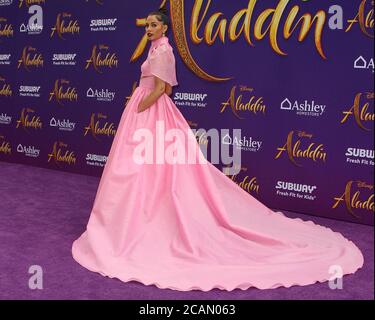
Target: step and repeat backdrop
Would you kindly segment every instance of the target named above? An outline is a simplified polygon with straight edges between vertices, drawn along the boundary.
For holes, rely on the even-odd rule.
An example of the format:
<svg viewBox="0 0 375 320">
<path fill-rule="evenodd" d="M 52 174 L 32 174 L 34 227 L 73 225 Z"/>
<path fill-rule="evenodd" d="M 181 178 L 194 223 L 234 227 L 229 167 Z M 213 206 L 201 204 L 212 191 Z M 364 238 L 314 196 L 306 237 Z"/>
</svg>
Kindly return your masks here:
<svg viewBox="0 0 375 320">
<path fill-rule="evenodd" d="M 220 133 L 221 145 L 241 150 L 241 162 L 236 164 L 239 173 L 231 176 L 226 169 L 230 166 L 208 152 L 207 158 L 245 190 L 271 208 L 298 212 L 373 225 L 374 215 L 374 2 L 367 0 L 341 0 L 323 1 L 301 0 L 169 0 L 139 0 L 135 1 L 107 0 L 0 0 L 0 161 L 19 163 L 87 175 L 101 176 L 122 113 L 139 81 L 141 65 L 146 57 L 149 46 L 145 37 L 145 19 L 148 13 L 164 5 L 171 11 L 171 27 L 167 35 L 176 55 L 178 83 L 171 97 L 197 135 L 197 142 L 203 147 L 211 146 L 210 129 Z M 241 129 L 241 139 L 234 135 L 234 129 Z"/>
</svg>

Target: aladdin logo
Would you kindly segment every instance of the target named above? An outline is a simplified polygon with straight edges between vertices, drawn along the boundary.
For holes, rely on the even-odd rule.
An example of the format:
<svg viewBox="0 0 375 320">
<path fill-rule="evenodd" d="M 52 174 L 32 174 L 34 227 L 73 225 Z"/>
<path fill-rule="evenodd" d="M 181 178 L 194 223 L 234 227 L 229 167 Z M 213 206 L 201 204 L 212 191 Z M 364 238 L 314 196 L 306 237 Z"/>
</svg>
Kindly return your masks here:
<svg viewBox="0 0 375 320">
<path fill-rule="evenodd" d="M 69 118 L 68 120 L 63 119 L 63 120 L 58 119 L 56 120 L 53 116 L 50 120 L 49 125 L 52 127 L 57 127 L 59 130 L 64 131 L 74 131 L 76 123 L 70 122 Z"/>
<path fill-rule="evenodd" d="M 186 120 L 191 128 L 198 128 L 198 123 L 196 122 L 194 122 L 191 120 L 186 119 Z"/>
<path fill-rule="evenodd" d="M 40 91 L 41 86 L 25 86 L 21 85 L 19 88 L 19 95 L 25 97 L 39 97 L 41 96 Z"/>
<path fill-rule="evenodd" d="M 215 42 L 230 43 L 235 42 L 242 38 L 250 47 L 255 47 L 253 38 L 258 41 L 268 40 L 273 50 L 278 54 L 284 56 L 289 55 L 280 46 L 279 40 L 281 36 L 285 40 L 296 39 L 300 42 L 307 41 L 314 41 L 315 48 L 323 59 L 327 59 L 322 44 L 323 33 L 326 23 L 344 25 L 343 15 L 339 13 L 332 13 L 337 6 L 332 6 L 327 8 L 328 13 L 319 8 L 315 14 L 307 12 L 300 14 L 300 6 L 295 5 L 288 7 L 290 0 L 283 0 L 275 1 L 275 8 L 255 8 L 256 4 L 268 6 L 265 1 L 249 0 L 247 8 L 236 11 L 231 19 L 227 18 L 224 13 L 211 8 L 211 3 L 220 3 L 209 0 L 195 0 L 190 19 L 190 26 L 185 26 L 185 20 L 189 15 L 185 10 L 185 0 L 170 0 L 171 22 L 177 48 L 183 61 L 192 72 L 202 79 L 209 81 L 226 81 L 232 79 L 228 77 L 220 77 L 209 74 L 198 65 L 191 53 L 187 40 L 188 35 L 195 46 L 203 42 L 211 47 Z M 346 31 L 350 30 L 355 23 L 359 23 L 360 29 L 365 35 L 373 38 L 373 34 L 369 34 L 366 29 L 372 30 L 374 25 L 373 8 L 367 13 L 366 0 L 362 0 L 356 17 L 348 21 L 349 25 Z M 143 53 L 147 43 L 147 37 L 145 34 L 133 53 L 131 61 L 135 61 Z M 143 28 L 146 22 L 146 18 L 136 20 L 136 25 Z M 164 6 L 168 0 L 162 0 L 160 6 Z M 213 12 L 209 17 L 208 12 Z M 190 34 L 185 34 L 188 29 Z M 254 11 L 259 12 L 256 16 Z"/>
<path fill-rule="evenodd" d="M 238 174 L 238 173 L 242 171 L 246 172 L 248 170 L 246 167 L 242 167 L 236 164 L 234 167 L 237 173 L 237 174 L 233 174 L 229 173 L 229 169 L 231 169 L 227 167 L 223 167 L 223 173 L 226 175 L 234 182 L 244 190 L 248 192 L 249 193 L 254 193 L 259 194 L 260 188 L 260 187 L 256 180 L 256 177 L 254 177 L 250 178 L 247 174 L 242 180 L 238 181 Z"/>
<path fill-rule="evenodd" d="M 10 84 L 6 83 L 5 78 L 4 78 L 0 76 L 0 97 L 11 97 L 12 95 L 12 90 Z"/>
<path fill-rule="evenodd" d="M 12 121 L 12 117 L 7 115 L 6 113 L 1 113 L 0 116 L 0 124 L 2 124 L 9 125 Z"/>
<path fill-rule="evenodd" d="M 10 142 L 8 141 L 4 141 L 5 137 L 0 135 L 0 153 L 7 155 L 7 154 L 11 154 L 11 149 Z"/>
<path fill-rule="evenodd" d="M 9 38 L 14 36 L 14 33 L 12 24 L 8 24 L 7 22 L 7 19 L 3 17 L 0 17 L 0 40 L 4 37 Z"/>
<path fill-rule="evenodd" d="M 374 0 L 370 1 L 364 0 L 362 0 L 359 5 L 358 11 L 355 17 L 352 18 L 347 20 L 348 24 L 348 28 L 344 31 L 346 32 L 350 31 L 354 25 L 355 24 L 359 24 L 359 28 L 362 33 L 371 38 L 374 38 L 374 32 L 373 34 L 374 26 Z M 342 21 L 342 12 L 340 16 L 341 18 Z M 334 17 L 330 18 L 334 21 L 333 19 Z M 368 6 L 366 5 L 369 4 Z"/>
<path fill-rule="evenodd" d="M 286 143 L 281 147 L 277 148 L 278 153 L 275 157 L 275 160 L 280 158 L 285 151 L 289 159 L 293 164 L 299 167 L 303 167 L 301 164 L 297 163 L 296 158 L 303 158 L 310 159 L 316 162 L 319 160 L 325 162 L 326 160 L 327 154 L 324 150 L 324 144 L 315 145 L 317 144 L 314 142 L 310 143 L 306 150 L 301 150 L 301 139 L 304 138 L 312 139 L 312 134 L 308 134 L 303 131 L 298 131 L 297 136 L 299 138 L 294 144 L 293 141 L 294 131 L 292 131 L 288 134 Z"/>
<path fill-rule="evenodd" d="M 347 150 L 345 154 L 345 156 L 349 157 L 346 162 L 353 163 L 353 164 L 374 165 L 374 150 L 367 149 L 351 148 L 347 148 Z M 352 157 L 354 158 L 349 158 Z"/>
<path fill-rule="evenodd" d="M 60 66 L 75 66 L 76 64 L 76 59 L 75 61 L 77 54 L 75 53 L 70 53 L 66 54 L 53 54 L 52 59 L 52 61 L 53 65 Z"/>
<path fill-rule="evenodd" d="M 341 124 L 345 123 L 349 118 L 354 117 L 353 121 L 354 120 L 358 126 L 360 128 L 366 131 L 372 131 L 371 129 L 366 127 L 364 122 L 369 122 L 370 124 L 374 122 L 375 118 L 374 112 L 368 112 L 370 101 L 372 105 L 372 109 L 374 109 L 374 92 L 367 92 L 366 94 L 358 93 L 355 98 L 353 106 L 348 110 L 342 112 L 344 116 L 341 121 Z"/>
<path fill-rule="evenodd" d="M 195 136 L 197 142 L 201 147 L 201 145 L 205 147 L 204 148 L 203 150 L 207 150 L 209 143 L 209 138 L 208 140 L 209 133 L 204 130 L 200 129 L 197 130 L 199 124 L 190 120 L 187 120 L 187 121 Z"/>
<path fill-rule="evenodd" d="M 113 25 L 117 22 L 117 18 L 110 18 L 108 19 L 92 19 L 90 23 L 90 27 L 92 32 L 103 31 L 115 31 L 117 27 Z"/>
<path fill-rule="evenodd" d="M 10 60 L 11 54 L 0 54 L 0 65 L 10 65 Z"/>
<path fill-rule="evenodd" d="M 44 63 L 44 61 L 43 57 L 41 53 L 37 54 L 36 49 L 30 46 L 24 47 L 24 48 L 22 52 L 21 57 L 18 61 L 18 64 L 17 69 L 19 69 L 22 65 L 28 71 L 30 71 L 29 67 L 34 67 L 36 68 L 43 67 Z"/>
<path fill-rule="evenodd" d="M 34 109 L 28 108 L 23 108 L 21 112 L 21 114 L 19 120 L 17 120 L 16 128 L 22 127 L 28 133 L 27 129 L 30 128 L 37 130 L 38 129 L 42 129 L 43 124 L 42 123 L 39 116 L 31 115 L 33 116 L 29 115 L 35 113 Z"/>
<path fill-rule="evenodd" d="M 55 98 L 59 105 L 63 106 L 65 105 L 61 102 L 64 101 L 78 101 L 78 96 L 76 88 L 70 86 L 64 90 L 63 86 L 65 85 L 69 85 L 70 81 L 63 79 L 59 80 L 56 80 L 53 88 L 50 94 L 49 98 L 49 102 L 51 102 L 53 98 Z"/>
<path fill-rule="evenodd" d="M 107 88 L 106 90 L 102 89 L 100 91 L 96 89 L 89 88 L 87 92 L 87 97 L 90 98 L 94 98 L 98 101 L 110 102 L 114 100 L 115 96 L 115 92 L 110 92 Z"/>
<path fill-rule="evenodd" d="M 322 47 L 322 35 L 324 26 L 327 19 L 327 13 L 320 9 L 315 15 L 309 13 L 305 13 L 298 17 L 300 7 L 295 5 L 288 9 L 289 0 L 280 0 L 275 8 L 266 8 L 262 12 L 260 8 L 255 9 L 258 0 L 249 0 L 247 8 L 241 9 L 235 12 L 234 16 L 228 21 L 223 12 L 215 12 L 208 18 L 207 13 L 212 11 L 211 5 L 212 1 L 196 0 L 192 10 L 189 29 L 185 25 L 185 19 L 188 15 L 184 10 L 185 0 L 171 0 L 170 2 L 172 28 L 177 48 L 184 61 L 190 70 L 203 79 L 210 81 L 225 81 L 231 79 L 214 76 L 209 74 L 199 67 L 191 54 L 187 41 L 186 29 L 190 30 L 190 37 L 194 45 L 199 45 L 204 41 L 208 46 L 212 46 L 216 41 L 226 42 L 235 42 L 242 36 L 249 46 L 255 47 L 252 36 L 259 41 L 268 38 L 272 48 L 277 54 L 284 56 L 288 54 L 280 48 L 278 35 L 283 35 L 285 40 L 298 38 L 299 42 L 309 39 L 314 39 L 316 48 L 318 52 L 323 59 L 327 59 Z M 133 54 L 131 61 L 136 60 L 143 51 L 148 41 L 145 34 Z M 137 19 L 136 24 L 141 27 L 145 27 L 146 19 Z M 167 0 L 163 0 L 161 6 L 166 4 Z M 258 16 L 255 16 L 254 11 L 260 12 Z M 308 36 L 312 29 L 313 35 Z M 250 23 L 254 21 L 253 29 Z M 285 21 L 283 27 L 281 21 Z"/>
<path fill-rule="evenodd" d="M 93 166 L 104 167 L 104 166 L 107 161 L 107 159 L 108 157 L 104 155 L 88 154 L 86 156 L 86 164 L 90 166 Z"/>
<path fill-rule="evenodd" d="M 95 45 L 92 50 L 92 52 L 90 58 L 85 62 L 87 63 L 85 68 L 86 70 L 92 65 L 95 70 L 99 73 L 103 72 L 99 69 L 106 67 L 112 69 L 110 68 L 116 67 L 117 69 L 119 62 L 115 52 L 113 53 L 109 52 L 109 47 L 104 45 L 99 45 L 99 47 Z"/>
<path fill-rule="evenodd" d="M 48 155 L 48 161 L 49 163 L 52 159 L 56 165 L 60 167 L 60 163 L 64 163 L 70 165 L 75 165 L 76 163 L 76 158 L 74 152 L 66 149 L 68 145 L 62 142 L 55 142 L 53 146 L 52 150 Z"/>
<path fill-rule="evenodd" d="M 263 97 L 256 98 L 258 97 L 252 95 L 249 100 L 245 104 L 243 94 L 240 94 L 236 99 L 236 86 L 234 86 L 231 91 L 229 97 L 227 101 L 222 103 L 222 107 L 219 113 L 222 113 L 229 107 L 234 115 L 235 116 L 240 119 L 246 119 L 239 116 L 239 112 L 249 112 L 255 115 L 259 113 L 265 114 L 266 110 L 266 106 L 263 103 Z M 245 86 L 240 86 L 240 92 L 248 91 L 253 92 L 254 90 L 253 88 L 249 88 Z"/>
<path fill-rule="evenodd" d="M 316 189 L 317 191 L 317 186 L 312 185 L 302 184 L 290 182 L 278 181 L 275 187 L 277 191 L 276 190 L 277 195 L 297 198 L 309 200 L 314 200 L 316 199 L 316 195 L 312 195 L 312 194 Z"/>
<path fill-rule="evenodd" d="M 19 153 L 23 153 L 26 155 L 24 156 L 32 157 L 36 158 L 39 157 L 40 151 L 41 150 L 37 149 L 33 146 L 29 146 L 27 147 L 20 144 L 17 147 L 17 152 Z"/>
<path fill-rule="evenodd" d="M 52 31 L 50 37 L 52 38 L 54 35 L 56 33 L 60 39 L 65 40 L 64 36 L 65 34 L 69 34 L 73 36 L 76 34 L 79 34 L 80 30 L 78 20 L 74 20 L 70 18 L 73 16 L 69 13 L 59 13 L 57 16 L 55 26 L 51 28 Z"/>
<path fill-rule="evenodd" d="M 19 8 L 21 8 L 25 3 L 25 6 L 30 7 L 32 5 L 38 5 L 45 4 L 45 0 L 19 0 Z"/>
<path fill-rule="evenodd" d="M 363 56 L 359 56 L 354 62 L 354 69 L 368 69 L 372 70 L 373 73 L 374 71 L 374 60 L 372 57 L 368 62 Z"/>
<path fill-rule="evenodd" d="M 297 115 L 316 116 L 320 116 L 325 112 L 326 106 L 327 105 L 322 105 L 316 104 L 314 100 L 310 103 L 306 100 L 305 99 L 304 103 L 300 103 L 296 100 L 292 103 L 287 97 L 281 104 L 281 110 L 297 111 L 296 112 Z"/>
<path fill-rule="evenodd" d="M 199 129 L 196 133 L 195 131 L 195 136 L 198 144 L 203 146 L 208 147 L 208 143 L 209 143 L 208 137 L 206 132 L 200 132 Z"/>
<path fill-rule="evenodd" d="M 100 126 L 100 121 L 101 119 L 105 119 L 109 118 L 107 116 L 100 113 L 96 115 L 95 113 L 93 113 L 90 119 L 90 123 L 83 129 L 85 130 L 84 135 L 85 136 L 90 132 L 93 137 L 98 141 L 99 141 L 98 137 L 97 136 L 101 135 L 105 135 L 109 137 L 111 136 L 115 136 L 116 132 L 114 128 L 114 124 L 106 121 L 104 125 L 105 126 Z M 97 120 L 94 119 L 97 115 Z"/>
<path fill-rule="evenodd" d="M 374 212 L 374 192 L 373 194 L 374 185 L 368 184 L 364 182 L 358 181 L 348 181 L 345 187 L 344 193 L 340 196 L 335 197 L 334 200 L 335 201 L 332 207 L 333 209 L 338 208 L 342 203 L 346 208 L 349 213 L 356 218 L 361 218 L 352 210 L 361 209 L 369 211 Z M 363 200 L 360 199 L 362 194 L 361 193 L 362 189 L 368 190 L 372 193 L 367 199 Z"/>
<path fill-rule="evenodd" d="M 225 145 L 232 145 L 239 149 L 246 151 L 258 152 L 262 146 L 262 142 L 260 141 L 253 140 L 252 136 L 251 138 L 246 138 L 246 136 L 239 138 L 236 135 L 233 139 L 229 134 L 226 134 L 222 139 L 222 143 Z"/>
<path fill-rule="evenodd" d="M 209 142 L 209 141 L 208 137 L 210 133 L 203 129 L 198 129 L 197 131 L 198 125 L 199 124 L 190 120 L 187 120 L 188 123 L 193 133 L 198 144 L 204 146 L 204 149 L 202 150 L 207 150 Z M 212 135 L 211 138 L 212 140 Z"/>
</svg>

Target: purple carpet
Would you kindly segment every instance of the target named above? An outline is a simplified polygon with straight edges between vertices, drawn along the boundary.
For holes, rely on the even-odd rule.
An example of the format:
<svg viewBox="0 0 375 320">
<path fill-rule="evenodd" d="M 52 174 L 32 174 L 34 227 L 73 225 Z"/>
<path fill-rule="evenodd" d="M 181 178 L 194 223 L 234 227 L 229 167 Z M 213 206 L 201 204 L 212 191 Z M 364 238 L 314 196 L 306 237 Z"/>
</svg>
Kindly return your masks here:
<svg viewBox="0 0 375 320">
<path fill-rule="evenodd" d="M 99 182 L 98 178 L 62 172 L 23 165 L 0 162 L 1 179 L 0 184 L 0 192 L 2 199 L 0 209 L 0 299 L 141 299 L 184 300 L 201 299 L 216 300 L 227 299 L 231 300 L 242 299 L 323 299 L 327 300 L 338 299 L 374 299 L 374 238 L 373 227 L 288 212 L 283 212 L 288 216 L 311 220 L 340 232 L 354 242 L 363 252 L 365 259 L 365 266 L 355 274 L 343 277 L 343 289 L 331 290 L 327 282 L 302 287 L 280 288 L 268 290 L 260 290 L 253 288 L 243 291 L 239 289 L 229 292 L 217 289 L 207 292 L 196 291 L 182 292 L 145 285 L 135 282 L 124 283 L 116 279 L 107 278 L 82 268 L 71 256 L 71 244 L 85 229 Z M 43 271 L 43 290 L 33 290 L 29 288 L 29 267 L 35 265 L 41 266 Z"/>
</svg>

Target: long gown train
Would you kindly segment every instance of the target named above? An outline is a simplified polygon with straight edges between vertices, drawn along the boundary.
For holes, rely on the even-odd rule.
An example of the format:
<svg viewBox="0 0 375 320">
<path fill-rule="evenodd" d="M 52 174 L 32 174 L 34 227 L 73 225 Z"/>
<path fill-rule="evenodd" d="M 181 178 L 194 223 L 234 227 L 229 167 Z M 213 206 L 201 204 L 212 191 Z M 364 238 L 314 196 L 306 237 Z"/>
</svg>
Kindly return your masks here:
<svg viewBox="0 0 375 320">
<path fill-rule="evenodd" d="M 245 289 L 252 287 L 263 289 L 311 284 L 331 279 L 330 266 L 339 266 L 345 274 L 351 274 L 363 266 L 364 258 L 356 245 L 337 232 L 309 221 L 287 218 L 282 212 L 274 212 L 245 191 L 208 161 L 204 164 L 136 164 L 133 154 L 139 142 L 133 141 L 133 134 L 139 129 L 146 129 L 157 137 L 157 123 L 163 123 L 165 131 L 177 128 L 185 133 L 180 139 L 181 144 L 185 138 L 185 148 L 193 146 L 200 155 L 199 145 L 186 120 L 168 95 L 163 94 L 152 107 L 141 113 L 136 112 L 139 103 L 153 88 L 152 78 L 142 78 L 122 115 L 99 185 L 86 231 L 73 243 L 72 252 L 74 259 L 87 269 L 126 282 L 134 280 L 149 285 L 183 291 L 194 290 L 208 291 L 214 288 L 231 291 L 236 288 Z"/>
</svg>

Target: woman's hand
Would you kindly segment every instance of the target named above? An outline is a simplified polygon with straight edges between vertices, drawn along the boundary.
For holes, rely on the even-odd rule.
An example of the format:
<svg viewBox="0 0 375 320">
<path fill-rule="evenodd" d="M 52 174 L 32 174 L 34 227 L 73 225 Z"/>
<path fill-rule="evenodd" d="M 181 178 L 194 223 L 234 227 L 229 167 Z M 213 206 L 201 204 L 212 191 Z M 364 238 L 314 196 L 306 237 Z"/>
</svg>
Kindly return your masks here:
<svg viewBox="0 0 375 320">
<path fill-rule="evenodd" d="M 140 113 L 145 111 L 146 110 L 148 109 L 144 107 L 142 102 L 143 102 L 142 100 L 139 104 L 137 109 L 137 113 Z"/>
<path fill-rule="evenodd" d="M 142 106 L 142 102 L 138 105 L 137 112 L 137 113 L 141 113 L 141 112 L 145 111 L 144 107 Z"/>
<path fill-rule="evenodd" d="M 150 94 L 143 98 L 143 100 L 139 103 L 137 111 L 139 113 L 144 111 L 151 107 L 159 98 L 161 96 L 165 93 L 166 87 L 166 85 L 164 81 L 159 78 L 155 76 L 154 77 L 154 88 L 151 92 Z"/>
</svg>

